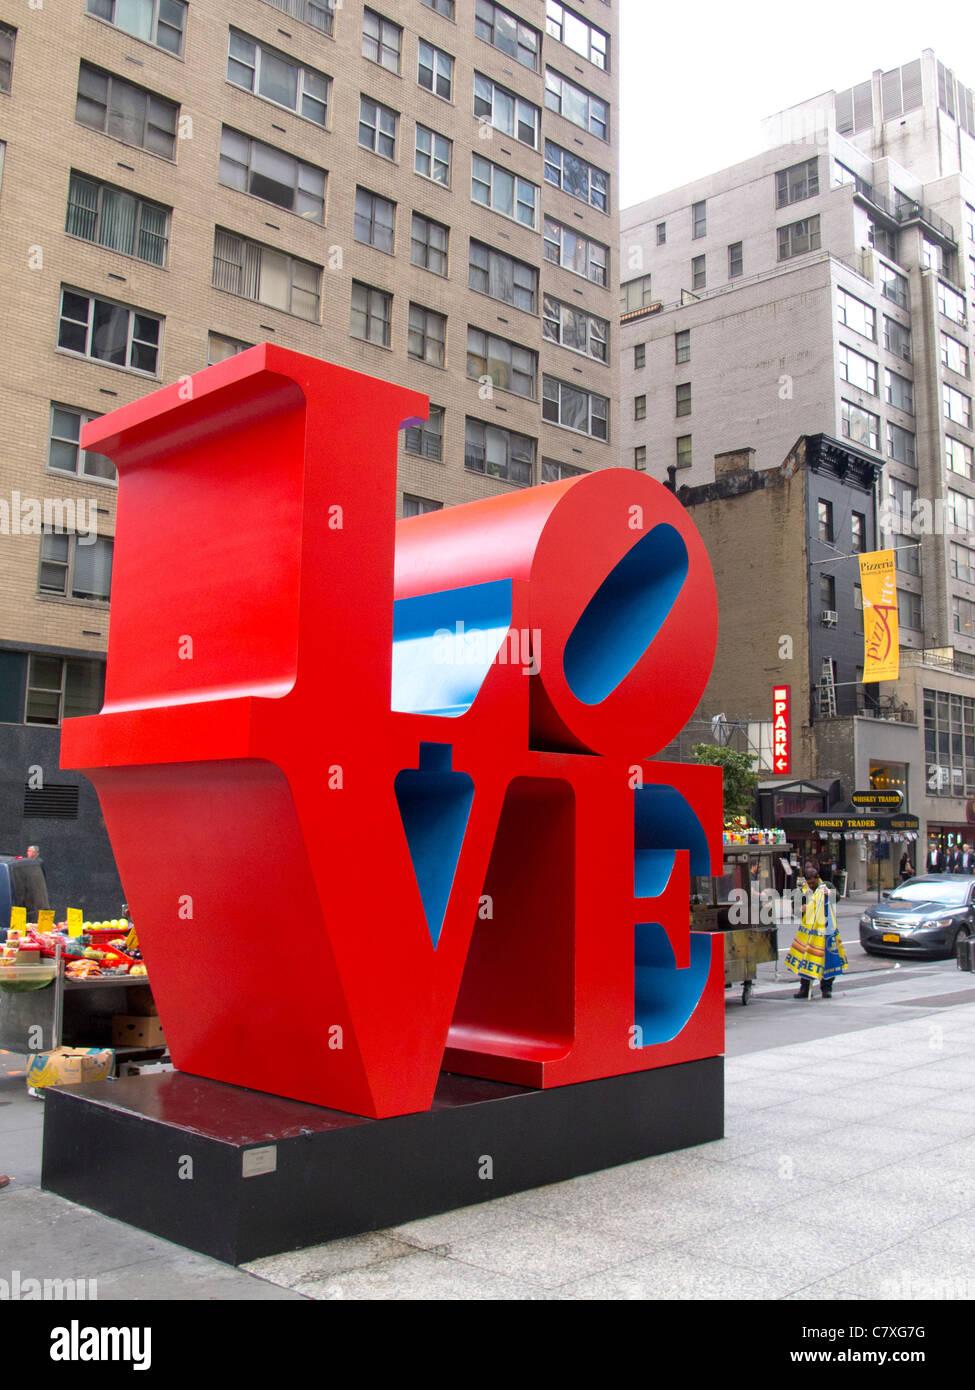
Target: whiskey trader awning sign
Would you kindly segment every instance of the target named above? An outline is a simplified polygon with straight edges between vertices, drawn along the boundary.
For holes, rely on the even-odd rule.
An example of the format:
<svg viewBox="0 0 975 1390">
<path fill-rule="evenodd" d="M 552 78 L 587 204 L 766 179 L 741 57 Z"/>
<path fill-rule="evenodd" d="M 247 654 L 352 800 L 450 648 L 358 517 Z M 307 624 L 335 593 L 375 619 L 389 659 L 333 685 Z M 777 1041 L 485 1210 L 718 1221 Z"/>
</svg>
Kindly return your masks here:
<svg viewBox="0 0 975 1390">
<path fill-rule="evenodd" d="M 913 814 L 879 810 L 873 813 L 865 813 L 854 806 L 816 816 L 802 815 L 783 815 L 779 819 L 788 836 L 824 834 L 833 837 L 854 833 L 869 834 L 883 833 L 892 839 L 919 832 L 919 819 Z"/>
</svg>

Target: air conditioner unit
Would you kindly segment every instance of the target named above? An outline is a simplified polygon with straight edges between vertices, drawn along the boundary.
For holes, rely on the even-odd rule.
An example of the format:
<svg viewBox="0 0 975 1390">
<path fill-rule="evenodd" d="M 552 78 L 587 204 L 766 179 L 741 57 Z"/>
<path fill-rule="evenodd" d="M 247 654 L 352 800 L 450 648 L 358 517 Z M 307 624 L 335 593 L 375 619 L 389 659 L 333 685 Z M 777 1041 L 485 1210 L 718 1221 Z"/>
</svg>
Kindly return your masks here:
<svg viewBox="0 0 975 1390">
<path fill-rule="evenodd" d="M 822 610 L 821 615 L 821 622 L 824 627 L 836 627 L 838 616 L 836 611 L 830 610 Z"/>
</svg>

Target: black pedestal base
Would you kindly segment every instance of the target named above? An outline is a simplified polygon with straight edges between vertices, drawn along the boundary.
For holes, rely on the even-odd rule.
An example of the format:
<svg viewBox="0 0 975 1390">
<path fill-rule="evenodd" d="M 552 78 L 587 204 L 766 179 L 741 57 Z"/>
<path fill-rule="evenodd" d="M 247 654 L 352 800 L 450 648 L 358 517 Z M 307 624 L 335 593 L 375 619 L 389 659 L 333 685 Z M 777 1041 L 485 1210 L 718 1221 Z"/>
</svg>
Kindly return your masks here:
<svg viewBox="0 0 975 1390">
<path fill-rule="evenodd" d="M 416 1219 L 723 1137 L 723 1058 L 714 1058 L 542 1092 L 443 1073 L 431 1111 L 376 1121 L 294 1102 L 176 1072 L 52 1090 L 45 1101 L 42 1187 L 66 1198 L 231 1264 Z"/>
</svg>

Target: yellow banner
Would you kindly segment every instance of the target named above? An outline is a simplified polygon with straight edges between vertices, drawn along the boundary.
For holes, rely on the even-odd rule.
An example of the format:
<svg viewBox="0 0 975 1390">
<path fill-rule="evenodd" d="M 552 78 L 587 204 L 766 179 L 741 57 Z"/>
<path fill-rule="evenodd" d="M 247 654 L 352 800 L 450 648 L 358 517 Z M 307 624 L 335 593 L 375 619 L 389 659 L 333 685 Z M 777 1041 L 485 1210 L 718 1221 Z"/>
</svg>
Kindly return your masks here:
<svg viewBox="0 0 975 1390">
<path fill-rule="evenodd" d="M 860 554 L 859 561 L 864 621 L 864 668 L 862 680 L 864 684 L 899 679 L 898 605 L 895 572 L 895 555 L 893 549 Z"/>
</svg>

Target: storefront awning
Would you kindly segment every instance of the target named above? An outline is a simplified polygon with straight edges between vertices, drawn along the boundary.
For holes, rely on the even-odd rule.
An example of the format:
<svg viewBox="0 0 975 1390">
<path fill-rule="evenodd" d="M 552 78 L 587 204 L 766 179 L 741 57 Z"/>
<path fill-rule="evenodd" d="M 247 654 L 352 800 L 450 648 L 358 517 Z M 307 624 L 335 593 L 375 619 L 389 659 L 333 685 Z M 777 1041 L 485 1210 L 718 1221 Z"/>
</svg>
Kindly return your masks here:
<svg viewBox="0 0 975 1390">
<path fill-rule="evenodd" d="M 919 832 L 919 821 L 917 816 L 910 813 L 877 811 L 864 814 L 863 810 L 853 807 L 842 807 L 818 816 L 800 815 L 783 815 L 779 822 L 791 840 L 794 836 L 827 834 L 835 836 L 858 832 L 868 834 L 882 832 L 895 837 L 899 834 Z"/>
</svg>

